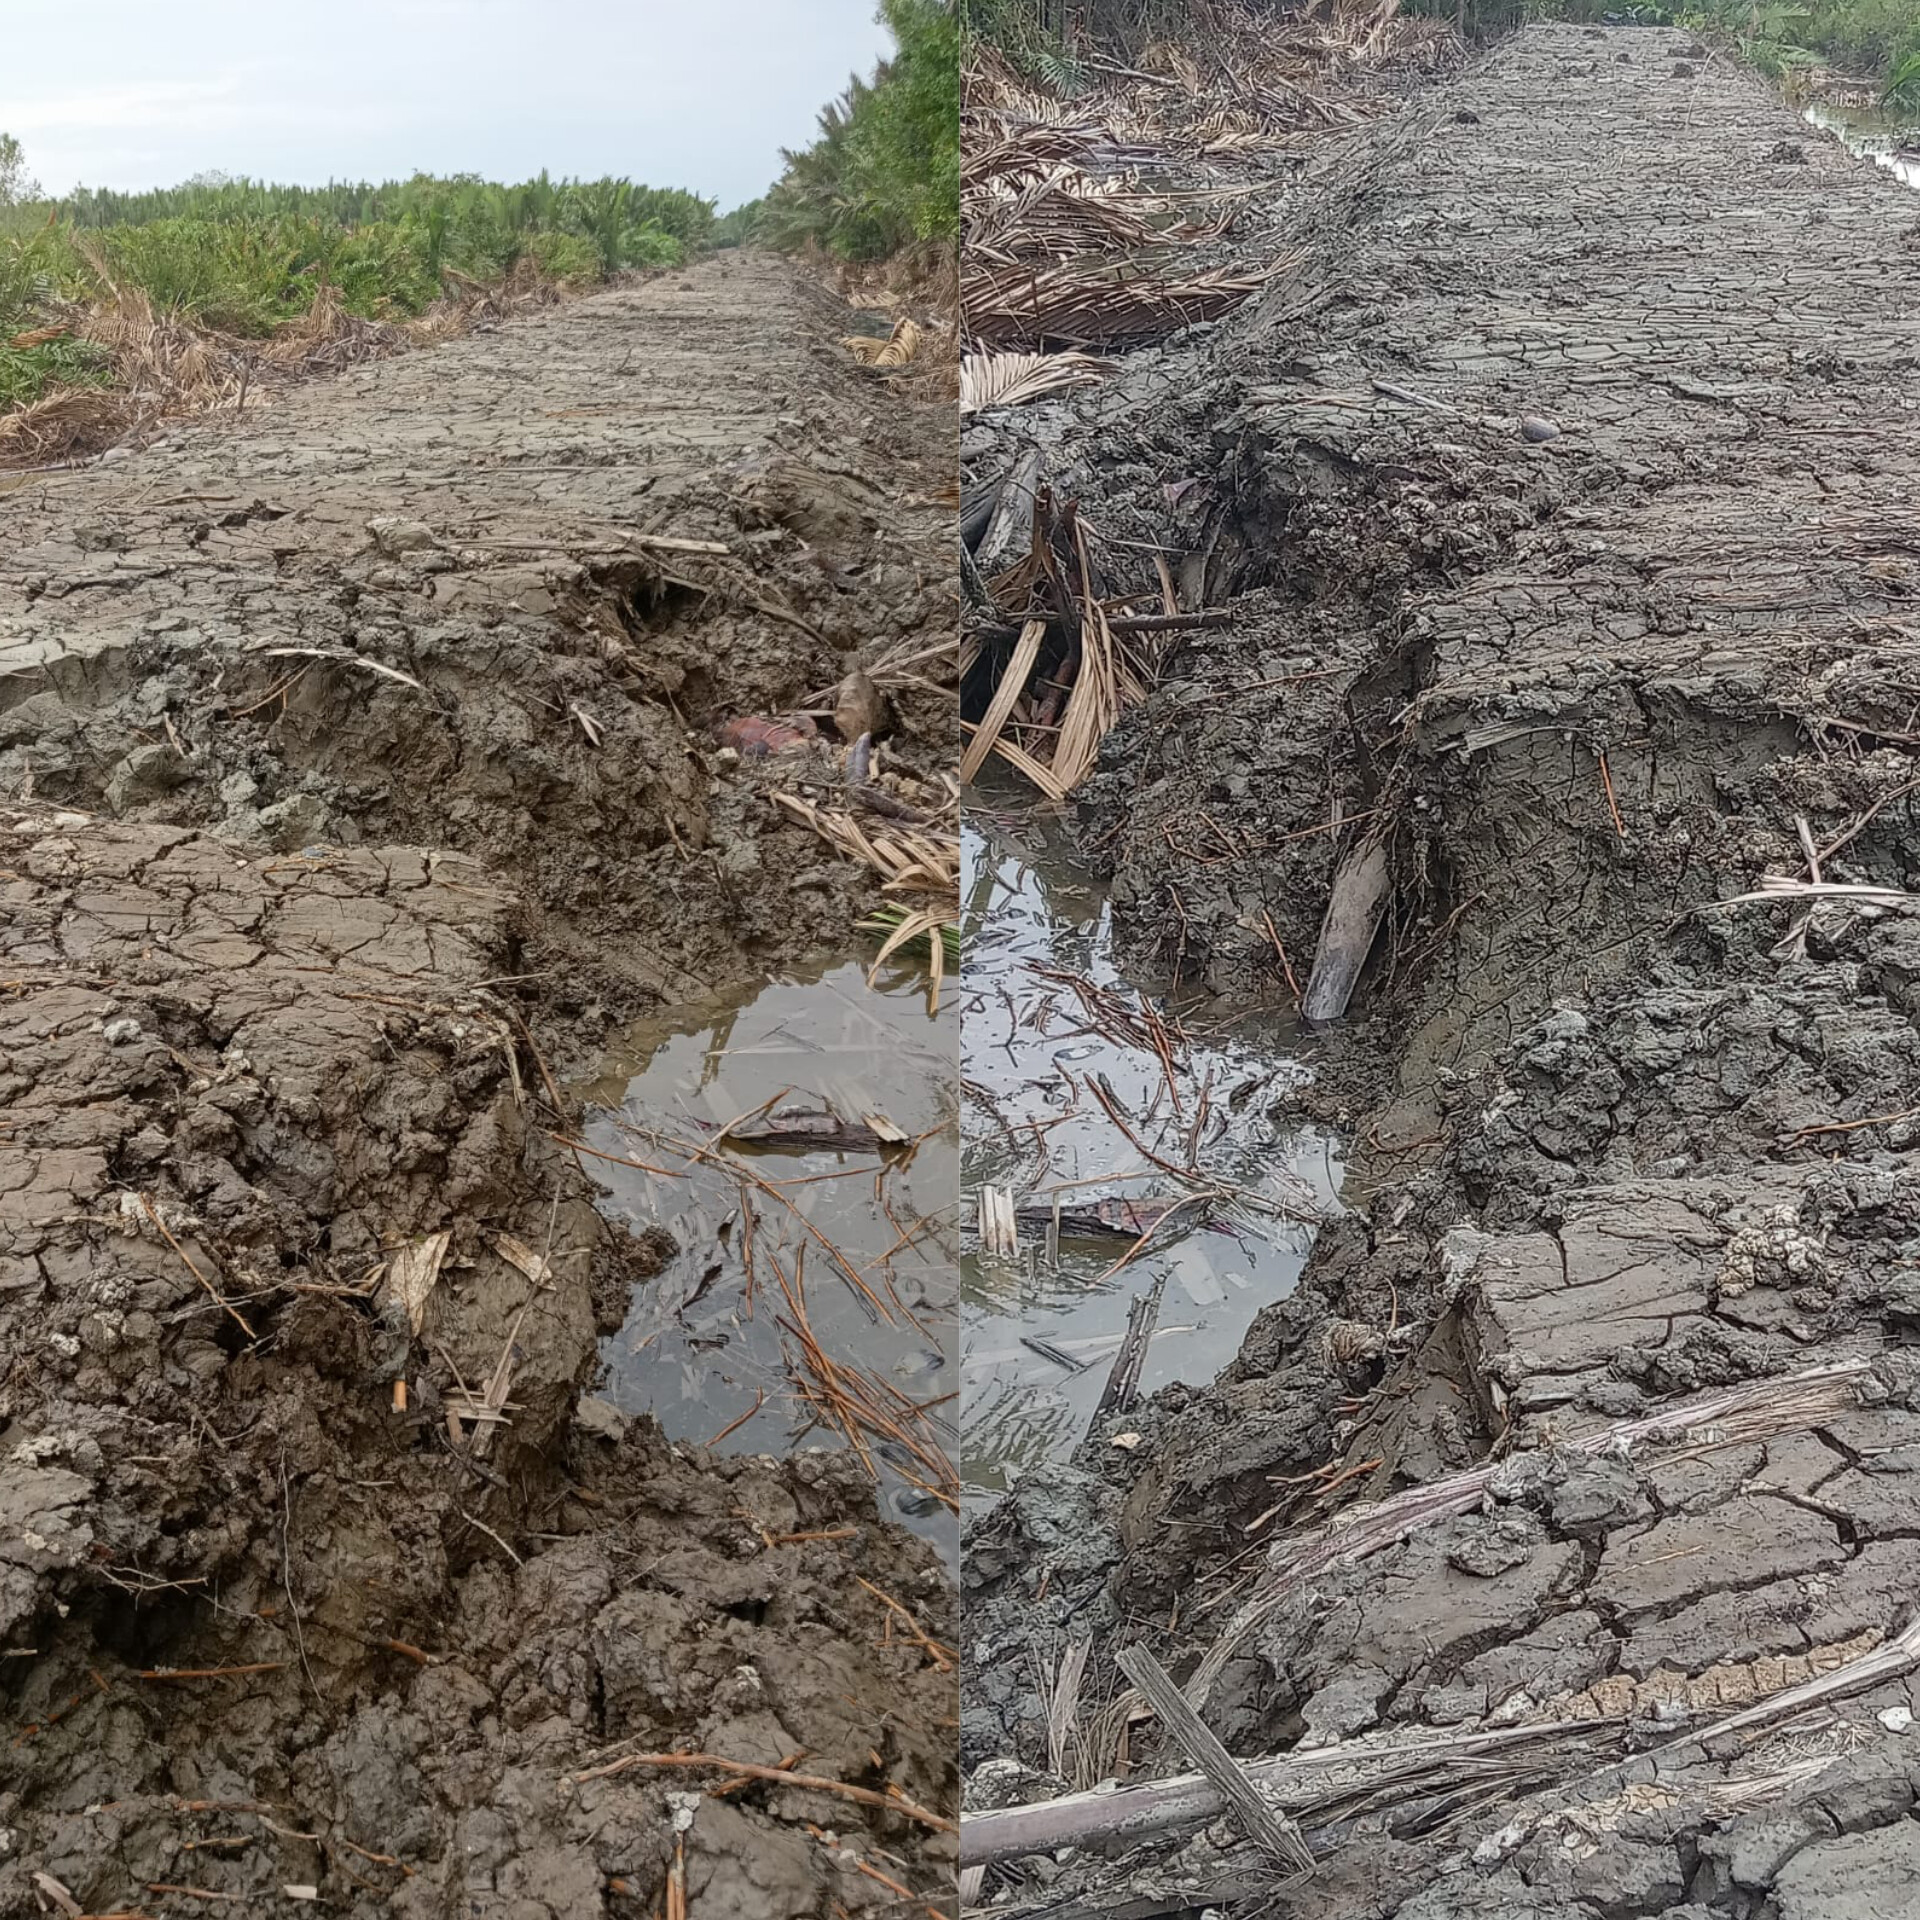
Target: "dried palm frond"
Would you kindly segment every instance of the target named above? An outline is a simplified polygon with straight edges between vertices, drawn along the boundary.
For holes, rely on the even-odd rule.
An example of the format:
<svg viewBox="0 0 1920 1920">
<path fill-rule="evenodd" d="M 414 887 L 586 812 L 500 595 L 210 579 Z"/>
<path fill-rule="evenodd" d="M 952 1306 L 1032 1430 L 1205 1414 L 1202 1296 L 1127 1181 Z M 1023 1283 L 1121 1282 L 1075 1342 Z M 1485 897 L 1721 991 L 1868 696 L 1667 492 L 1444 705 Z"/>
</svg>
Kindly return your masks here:
<svg viewBox="0 0 1920 1920">
<path fill-rule="evenodd" d="M 1116 265 L 1077 258 L 1038 270 L 1026 267 L 977 269 L 962 276 L 965 336 L 978 347 L 1033 350 L 1053 343 L 1075 347 L 1149 344 L 1189 325 L 1219 318 L 1263 287 L 1298 256 L 1288 255 L 1251 274 L 1220 268 L 1181 278 L 1156 272 L 1148 262 L 1126 261 Z"/>
<path fill-rule="evenodd" d="M 942 916 L 935 925 L 948 967 L 957 970 L 960 964 L 962 951 L 960 926 L 953 918 Z M 869 931 L 893 931 L 901 927 L 910 917 L 908 908 L 889 904 L 875 909 L 862 926 Z M 910 938 L 922 937 L 917 930 Z"/>
<path fill-rule="evenodd" d="M 124 437 L 141 423 L 146 413 L 131 397 L 101 388 L 64 389 L 0 416 L 0 467 L 45 464 L 91 453 Z"/>
<path fill-rule="evenodd" d="M 1076 386 L 1097 382 L 1105 373 L 1104 363 L 1087 354 L 1073 352 L 1051 355 L 1016 353 L 969 355 L 961 360 L 959 408 L 963 415 L 1024 404 Z"/>
<path fill-rule="evenodd" d="M 880 909 L 867 924 L 871 930 L 886 930 L 886 938 L 867 976 L 871 985 L 891 957 L 917 942 L 924 941 L 927 949 L 930 979 L 929 1004 L 932 1011 L 938 1010 L 941 987 L 947 965 L 958 957 L 958 926 L 954 916 L 957 909 L 938 907 L 910 911 L 902 908 Z"/>
<path fill-rule="evenodd" d="M 987 255 L 1008 259 L 1036 255 L 1056 259 L 1087 252 L 1112 252 L 1151 246 L 1162 240 L 1150 217 L 1168 211 L 1173 203 L 1164 195 L 1131 193 L 1122 182 L 1098 179 L 1075 167 L 1060 167 L 1023 185 L 1004 179 L 987 179 L 962 202 L 965 246 L 969 262 Z"/>
<path fill-rule="evenodd" d="M 988 583 L 1000 608 L 1022 608 L 1009 625 L 977 629 L 968 635 L 960 656 L 963 687 L 970 679 L 978 696 L 984 671 L 992 680 L 981 720 L 962 724 L 971 736 L 960 765 L 961 780 L 973 779 L 989 757 L 998 757 L 1051 799 L 1062 800 L 1093 770 L 1104 739 L 1126 709 L 1141 702 L 1158 671 L 1157 622 L 1123 618 L 1134 596 L 1107 599 L 1099 586 L 1090 529 L 1072 501 L 1058 507 L 1044 485 L 1035 491 L 1030 553 Z M 1184 624 L 1169 576 L 1164 577 L 1157 597 L 1174 627 Z"/>
<path fill-rule="evenodd" d="M 914 358 L 923 331 L 911 318 L 902 315 L 885 338 L 864 335 L 844 336 L 840 342 L 859 363 L 881 370 L 902 368 Z"/>
<path fill-rule="evenodd" d="M 827 808 L 792 793 L 775 792 L 772 797 L 776 804 L 846 856 L 861 861 L 881 876 L 891 891 L 957 894 L 960 869 L 959 839 L 954 835 L 894 824 L 868 831 L 848 810 Z"/>
</svg>

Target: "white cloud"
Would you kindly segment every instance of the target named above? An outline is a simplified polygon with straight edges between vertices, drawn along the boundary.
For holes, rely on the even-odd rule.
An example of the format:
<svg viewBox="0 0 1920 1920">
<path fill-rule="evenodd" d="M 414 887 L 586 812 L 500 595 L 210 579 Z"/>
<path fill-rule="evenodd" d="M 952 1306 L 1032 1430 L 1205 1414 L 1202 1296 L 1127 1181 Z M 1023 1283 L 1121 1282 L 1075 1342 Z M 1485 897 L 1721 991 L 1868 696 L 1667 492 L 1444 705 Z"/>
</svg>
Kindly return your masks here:
<svg viewBox="0 0 1920 1920">
<path fill-rule="evenodd" d="M 238 74 L 204 81 L 136 84 L 41 96 L 0 93 L 0 125 L 24 139 L 29 133 L 51 130 L 68 137 L 75 132 L 133 127 L 145 131 L 191 129 L 241 97 Z"/>
<path fill-rule="evenodd" d="M 470 170 L 496 177 L 613 173 L 710 194 L 727 207 L 762 191 L 779 170 L 778 149 L 809 142 L 817 109 L 886 49 L 873 0 L 517 0 L 329 0 L 329 5 L 260 8 L 249 0 L 98 0 L 87 10 L 86 85 L 76 86 L 71 16 L 40 8 L 9 21 L 7 65 L 0 72 L 0 128 L 21 138 L 31 171 L 56 193 L 84 184 L 130 189 L 173 184 L 205 169 L 299 182 Z"/>
</svg>

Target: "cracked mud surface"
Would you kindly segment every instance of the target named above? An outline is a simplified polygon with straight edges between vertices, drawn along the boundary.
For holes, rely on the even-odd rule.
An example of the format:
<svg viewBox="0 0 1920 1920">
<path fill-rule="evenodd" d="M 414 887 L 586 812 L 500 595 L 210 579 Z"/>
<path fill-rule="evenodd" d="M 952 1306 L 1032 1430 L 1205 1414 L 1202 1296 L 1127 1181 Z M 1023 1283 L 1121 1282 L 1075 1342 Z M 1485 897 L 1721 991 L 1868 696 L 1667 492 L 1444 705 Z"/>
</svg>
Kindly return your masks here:
<svg viewBox="0 0 1920 1920">
<path fill-rule="evenodd" d="M 1081 812 L 1136 953 L 1240 997 L 1276 990 L 1268 913 L 1294 956 L 1313 950 L 1338 859 L 1375 837 L 1389 848 L 1393 895 L 1355 1018 L 1319 1055 L 1326 1102 L 1358 1118 L 1352 1216 L 1324 1235 L 1298 1295 L 1267 1313 L 1214 1387 L 1161 1395 L 1131 1455 L 1095 1443 L 970 1530 L 965 1581 L 969 1805 L 1004 1795 L 1005 1760 L 1047 1766 L 1044 1710 L 1011 1649 L 1092 1639 L 1079 1784 L 1112 1771 L 1113 1636 L 1142 1639 L 1193 1691 L 1232 1752 L 1284 1756 L 1570 1718 L 1590 1724 L 1530 1772 L 1306 1816 L 1322 1872 L 1260 1910 L 1419 1920 L 1447 1914 L 1766 1920 L 1911 1912 L 1920 1875 L 1918 1685 L 1899 1661 L 1815 1708 L 1720 1734 L 1714 1721 L 1890 1643 L 1915 1617 L 1920 1536 L 1906 1482 L 1920 1437 L 1920 1384 L 1904 1351 L 1916 1322 L 1914 908 L 1855 895 L 1723 905 L 1777 875 L 1907 891 L 1920 871 L 1912 724 L 1920 578 L 1913 427 L 1920 410 L 1920 200 L 1798 124 L 1760 81 L 1669 32 L 1530 28 L 1351 147 L 1300 199 L 1301 267 L 1220 332 L 1187 399 L 1100 397 L 1098 420 L 1055 409 L 1050 459 L 1105 526 L 1186 552 L 1184 604 L 1232 605 L 1236 624 L 1195 638 L 1114 738 Z M 1104 1864 L 1084 1859 L 995 1882 L 1015 1911 L 1159 1913 L 1251 1896 L 1263 1878 L 1229 1823 Z M 1759 1396 L 1737 1421 L 1708 1410 L 1724 1392 Z M 1147 1776 L 1182 1766 L 1135 1740 Z"/>
<path fill-rule="evenodd" d="M 693 1913 L 791 1916 L 898 1910 L 901 1885 L 939 1904 L 951 1889 L 952 1675 L 898 1633 L 857 1571 L 950 1641 L 953 1597 L 937 1551 L 878 1519 L 871 1484 L 841 1456 L 712 1459 L 651 1429 L 575 1423 L 604 1332 L 659 1251 L 602 1218 L 549 1099 L 548 1064 L 588 1057 L 622 1008 L 747 976 L 847 933 L 866 883 L 772 811 L 760 769 L 725 764 L 707 729 L 724 716 L 806 704 L 858 646 L 953 630 L 942 510 L 910 505 L 949 477 L 951 409 L 916 407 L 832 366 L 833 307 L 778 262 L 739 255 L 293 393 L 254 421 L 8 491 L 0 506 L 0 1449 L 0 1915 L 40 1915 L 50 1875 L 82 1913 L 208 1911 L 199 1887 L 236 1911 L 526 1919 L 653 1913 L 677 1856 Z M 849 1784 L 934 1817 L 791 1786 L 637 1767 L 576 1779 L 629 1754 L 693 1749 Z M 418 1328 L 370 1275 L 436 1233 L 446 1254 Z M 896 760 L 937 766 L 948 742 L 936 689 L 900 689 Z M 447 1425 L 508 1356 L 504 1423 Z M 634 533 L 728 543 L 728 558 L 635 545 Z"/>
</svg>

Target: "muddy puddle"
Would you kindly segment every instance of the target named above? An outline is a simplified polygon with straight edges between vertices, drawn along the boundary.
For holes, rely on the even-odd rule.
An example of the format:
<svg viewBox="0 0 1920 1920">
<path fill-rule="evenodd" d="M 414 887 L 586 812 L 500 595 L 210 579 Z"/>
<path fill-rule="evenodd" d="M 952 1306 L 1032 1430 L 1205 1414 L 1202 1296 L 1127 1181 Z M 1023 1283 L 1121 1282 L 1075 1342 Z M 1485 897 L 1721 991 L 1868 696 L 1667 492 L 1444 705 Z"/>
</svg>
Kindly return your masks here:
<svg viewBox="0 0 1920 1920">
<path fill-rule="evenodd" d="M 603 1341 L 601 1397 L 625 1414 L 651 1413 L 671 1438 L 753 1455 L 853 1446 L 872 1464 L 882 1510 L 924 1536 L 952 1547 L 957 1261 L 955 1218 L 959 1139 L 952 1081 L 960 1028 L 954 999 L 931 1011 L 923 976 L 888 968 L 869 986 L 865 963 L 835 960 L 792 972 L 756 990 L 682 1007 L 640 1021 L 580 1092 L 588 1104 L 587 1167 L 607 1189 L 602 1208 L 650 1247 L 660 1271 L 636 1287 L 623 1325 Z"/>
<path fill-rule="evenodd" d="M 1124 980 L 1113 960 L 1111 916 L 1103 893 L 1055 832 L 1007 795 L 987 794 L 969 812 L 963 835 L 965 930 L 963 1180 L 969 1229 L 961 1261 L 962 1494 L 970 1511 L 989 1505 L 1026 1468 L 1070 1453 L 1087 1434 L 1125 1341 L 1133 1303 L 1160 1290 L 1156 1329 L 1138 1369 L 1137 1398 L 1176 1382 L 1206 1383 L 1232 1359 L 1257 1313 L 1293 1289 L 1320 1221 L 1338 1208 L 1343 1171 L 1340 1141 L 1289 1111 L 1289 1096 L 1310 1080 L 1298 1031 L 1274 1017 L 1222 1023 L 1217 1007 L 1144 995 Z M 1018 1221 L 1018 1253 L 983 1251 L 977 1226 L 982 1188 L 1010 1197 Z M 1156 1226 L 1156 1209 L 1172 1201 L 1183 1209 Z"/>
<path fill-rule="evenodd" d="M 1874 160 L 1906 185 L 1920 191 L 1920 132 L 1910 120 L 1886 110 L 1843 106 L 1828 102 L 1814 102 L 1805 107 L 1802 115 L 1810 125 L 1836 135 L 1851 151 Z"/>
</svg>

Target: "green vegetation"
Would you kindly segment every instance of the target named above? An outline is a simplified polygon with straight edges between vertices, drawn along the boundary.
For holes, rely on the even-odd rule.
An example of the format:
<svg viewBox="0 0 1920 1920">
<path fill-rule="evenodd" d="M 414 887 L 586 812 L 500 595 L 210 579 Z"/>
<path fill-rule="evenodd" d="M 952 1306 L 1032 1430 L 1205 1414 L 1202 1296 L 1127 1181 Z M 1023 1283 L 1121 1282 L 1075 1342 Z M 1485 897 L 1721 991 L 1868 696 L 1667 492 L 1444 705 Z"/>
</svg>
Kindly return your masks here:
<svg viewBox="0 0 1920 1920">
<path fill-rule="evenodd" d="M 736 211 L 719 224 L 723 243 L 754 239 L 791 251 L 811 244 L 853 262 L 888 258 L 917 245 L 952 244 L 958 235 L 959 147 L 959 22 L 952 0 L 881 0 L 880 16 L 897 46 L 868 82 L 854 78 L 844 94 L 820 113 L 820 137 L 803 152 L 782 151 L 786 171 L 762 201 Z"/>
<path fill-rule="evenodd" d="M 1506 31 L 1529 20 L 1612 21 L 1681 27 L 1732 48 L 1756 67 L 1779 79 L 1823 65 L 1866 81 L 1882 91 L 1887 104 L 1899 110 L 1920 109 L 1920 11 L 1911 0 L 1675 0 L 1463 0 L 1408 0 L 1408 10 L 1457 20 L 1471 37 Z"/>
<path fill-rule="evenodd" d="M 531 273 L 561 283 L 590 283 L 624 268 L 670 266 L 712 242 L 715 205 L 691 192 L 647 188 L 625 180 L 557 181 L 545 175 L 511 186 L 467 176 L 307 188 L 207 175 L 176 188 L 136 193 L 83 189 L 57 202 L 40 196 L 17 140 L 0 133 L 0 412 L 28 403 L 56 388 L 105 382 L 105 355 L 73 337 L 11 345 L 67 311 L 137 289 L 163 315 L 245 340 L 264 340 L 310 312 L 323 289 L 342 312 L 371 321 L 403 321 L 423 315 L 443 294 Z"/>
</svg>

